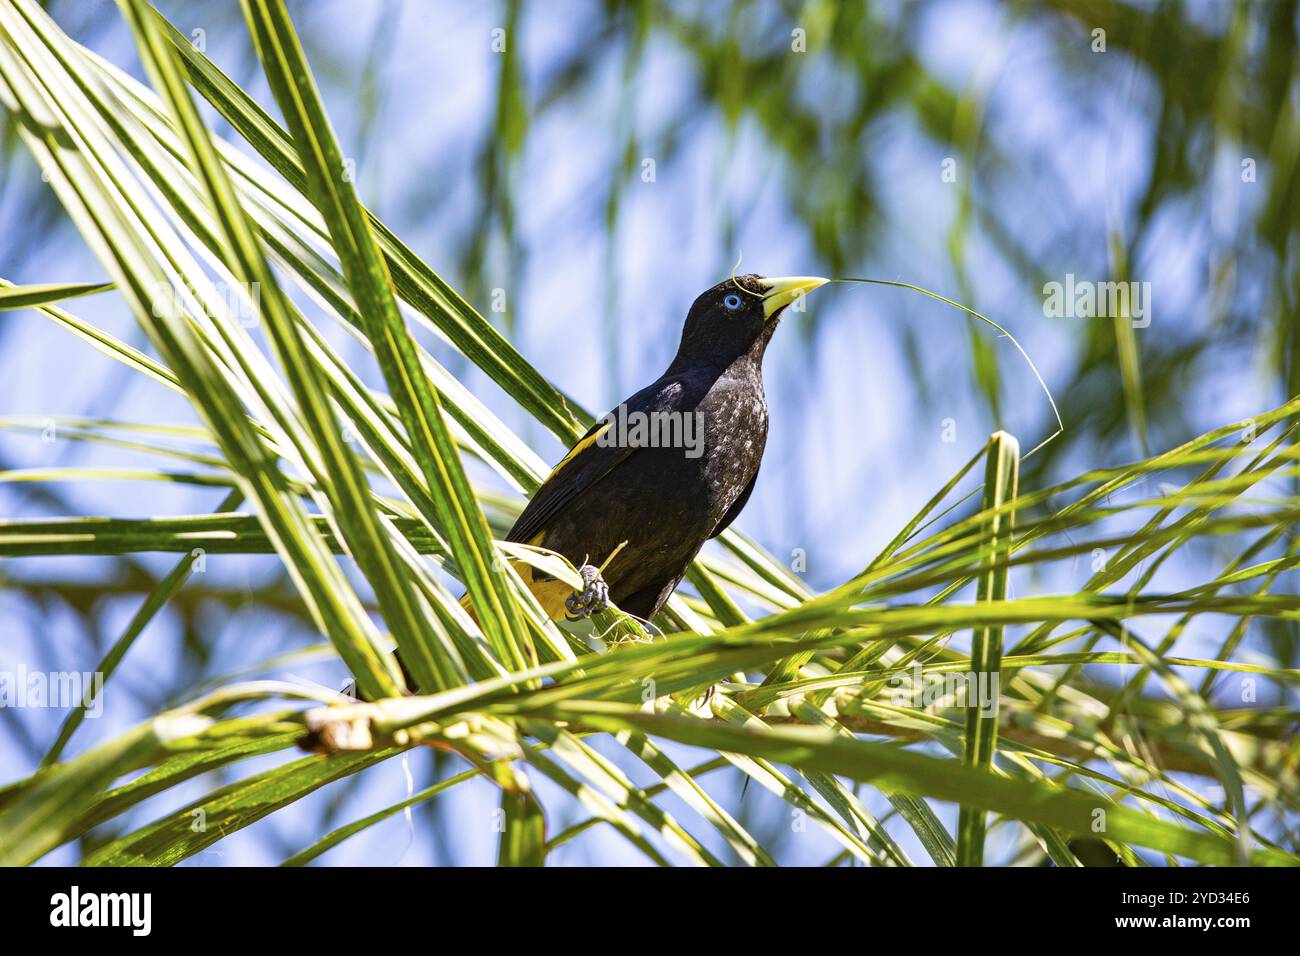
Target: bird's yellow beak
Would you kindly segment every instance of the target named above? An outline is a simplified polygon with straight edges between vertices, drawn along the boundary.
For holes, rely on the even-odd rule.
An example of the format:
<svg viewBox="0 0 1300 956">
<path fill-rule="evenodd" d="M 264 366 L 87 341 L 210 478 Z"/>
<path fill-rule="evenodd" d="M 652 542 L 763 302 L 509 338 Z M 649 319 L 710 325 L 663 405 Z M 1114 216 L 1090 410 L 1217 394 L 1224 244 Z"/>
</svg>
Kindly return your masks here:
<svg viewBox="0 0 1300 956">
<path fill-rule="evenodd" d="M 829 279 L 813 276 L 794 276 L 788 277 L 769 278 L 762 280 L 767 288 L 762 297 L 765 318 L 770 318 L 785 306 L 789 305 L 811 291 L 827 283 Z"/>
</svg>

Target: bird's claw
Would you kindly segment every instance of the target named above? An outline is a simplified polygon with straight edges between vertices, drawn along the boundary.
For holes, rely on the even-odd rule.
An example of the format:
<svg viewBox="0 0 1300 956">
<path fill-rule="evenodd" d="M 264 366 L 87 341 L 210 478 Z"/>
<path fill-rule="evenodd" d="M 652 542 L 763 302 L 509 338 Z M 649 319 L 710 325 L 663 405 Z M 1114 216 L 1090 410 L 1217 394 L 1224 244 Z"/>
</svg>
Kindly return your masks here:
<svg viewBox="0 0 1300 956">
<path fill-rule="evenodd" d="M 584 564 L 578 570 L 584 584 L 583 590 L 576 590 L 565 600 L 566 616 L 569 621 L 577 621 L 604 610 L 609 606 L 609 589 L 598 568 L 590 564 Z"/>
</svg>

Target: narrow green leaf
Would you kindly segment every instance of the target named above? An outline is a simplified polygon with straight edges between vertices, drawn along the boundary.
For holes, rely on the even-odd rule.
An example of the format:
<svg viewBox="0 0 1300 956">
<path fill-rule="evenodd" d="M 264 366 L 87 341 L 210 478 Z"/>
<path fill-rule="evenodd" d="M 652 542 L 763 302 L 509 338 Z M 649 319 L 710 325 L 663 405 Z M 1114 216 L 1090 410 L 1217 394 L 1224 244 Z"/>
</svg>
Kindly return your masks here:
<svg viewBox="0 0 1300 956">
<path fill-rule="evenodd" d="M 1006 561 L 1010 554 L 1015 501 L 1018 493 L 1019 443 L 1011 436 L 1000 430 L 991 437 L 987 450 L 987 462 L 984 489 L 984 510 L 998 512 L 988 528 L 990 546 L 987 570 L 979 577 L 977 599 L 981 603 L 1005 601 L 1007 585 Z M 1003 628 L 999 626 L 977 628 L 972 640 L 971 667 L 966 696 L 966 735 L 963 754 L 963 764 L 983 770 L 990 769 L 997 744 L 1000 695 Z M 982 866 L 986 818 L 981 810 L 963 807 L 959 816 L 957 839 L 957 865 Z"/>
<path fill-rule="evenodd" d="M 83 284 L 37 284 L 18 286 L 0 279 L 0 311 L 6 311 L 44 307 L 63 300 L 101 293 L 113 289 L 113 283 Z"/>
<path fill-rule="evenodd" d="M 198 853 L 230 834 L 249 825 L 330 783 L 380 762 L 401 752 L 400 747 L 370 752 L 337 754 L 327 757 L 309 756 L 223 787 L 148 825 L 100 848 L 86 857 L 82 866 L 171 866 Z"/>
<path fill-rule="evenodd" d="M 193 734 L 206 721 L 189 716 L 164 715 L 141 724 L 68 763 L 49 768 L 30 789 L 18 796 L 0 814 L 0 866 L 19 866 L 33 862 L 66 840 L 81 814 L 94 798 L 117 777 L 152 760 L 169 741 Z"/>
<path fill-rule="evenodd" d="M 544 865 L 547 849 L 545 833 L 545 818 L 540 804 L 531 790 L 503 790 L 501 798 L 502 828 L 499 844 L 497 862 L 499 866 L 514 867 L 539 867 Z"/>
<path fill-rule="evenodd" d="M 422 790 L 393 805 L 332 831 L 314 843 L 284 860 L 281 866 L 290 867 L 303 866 L 352 836 L 395 815 L 430 799 L 463 782 L 479 777 L 480 773 L 476 768 L 458 774 Z"/>
</svg>

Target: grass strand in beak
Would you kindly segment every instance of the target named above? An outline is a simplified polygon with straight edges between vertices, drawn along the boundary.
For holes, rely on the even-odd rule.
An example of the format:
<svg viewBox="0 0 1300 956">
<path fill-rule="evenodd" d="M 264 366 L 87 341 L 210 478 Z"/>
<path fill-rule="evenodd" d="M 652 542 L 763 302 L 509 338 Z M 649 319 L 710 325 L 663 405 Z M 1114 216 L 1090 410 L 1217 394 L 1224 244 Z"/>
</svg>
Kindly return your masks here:
<svg viewBox="0 0 1300 956">
<path fill-rule="evenodd" d="M 1056 430 L 1019 459 L 1025 461 L 1064 432 L 1064 425 L 1058 409 L 1050 390 L 1032 359 L 1014 336 L 997 323 L 983 315 L 949 298 L 915 285 L 898 281 L 850 277 L 835 277 L 827 281 L 836 282 L 870 284 L 895 287 L 914 291 L 952 306 L 991 326 L 1004 336 L 1010 340 L 1026 361 L 1046 396 L 1056 421 Z"/>
</svg>

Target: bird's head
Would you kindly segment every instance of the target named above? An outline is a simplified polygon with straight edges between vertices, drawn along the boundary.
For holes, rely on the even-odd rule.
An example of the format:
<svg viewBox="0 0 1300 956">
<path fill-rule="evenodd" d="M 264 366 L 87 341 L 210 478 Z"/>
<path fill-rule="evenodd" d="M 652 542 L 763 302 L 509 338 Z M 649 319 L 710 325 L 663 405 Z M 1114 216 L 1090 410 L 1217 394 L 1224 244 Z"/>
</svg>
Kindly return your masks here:
<svg viewBox="0 0 1300 956">
<path fill-rule="evenodd" d="M 826 283 L 827 279 L 810 276 L 768 278 L 750 274 L 731 278 L 705 291 L 692 304 L 687 317 L 675 365 L 703 362 L 726 365 L 743 355 L 752 354 L 754 358 L 760 358 L 785 308 L 807 293 Z"/>
</svg>

